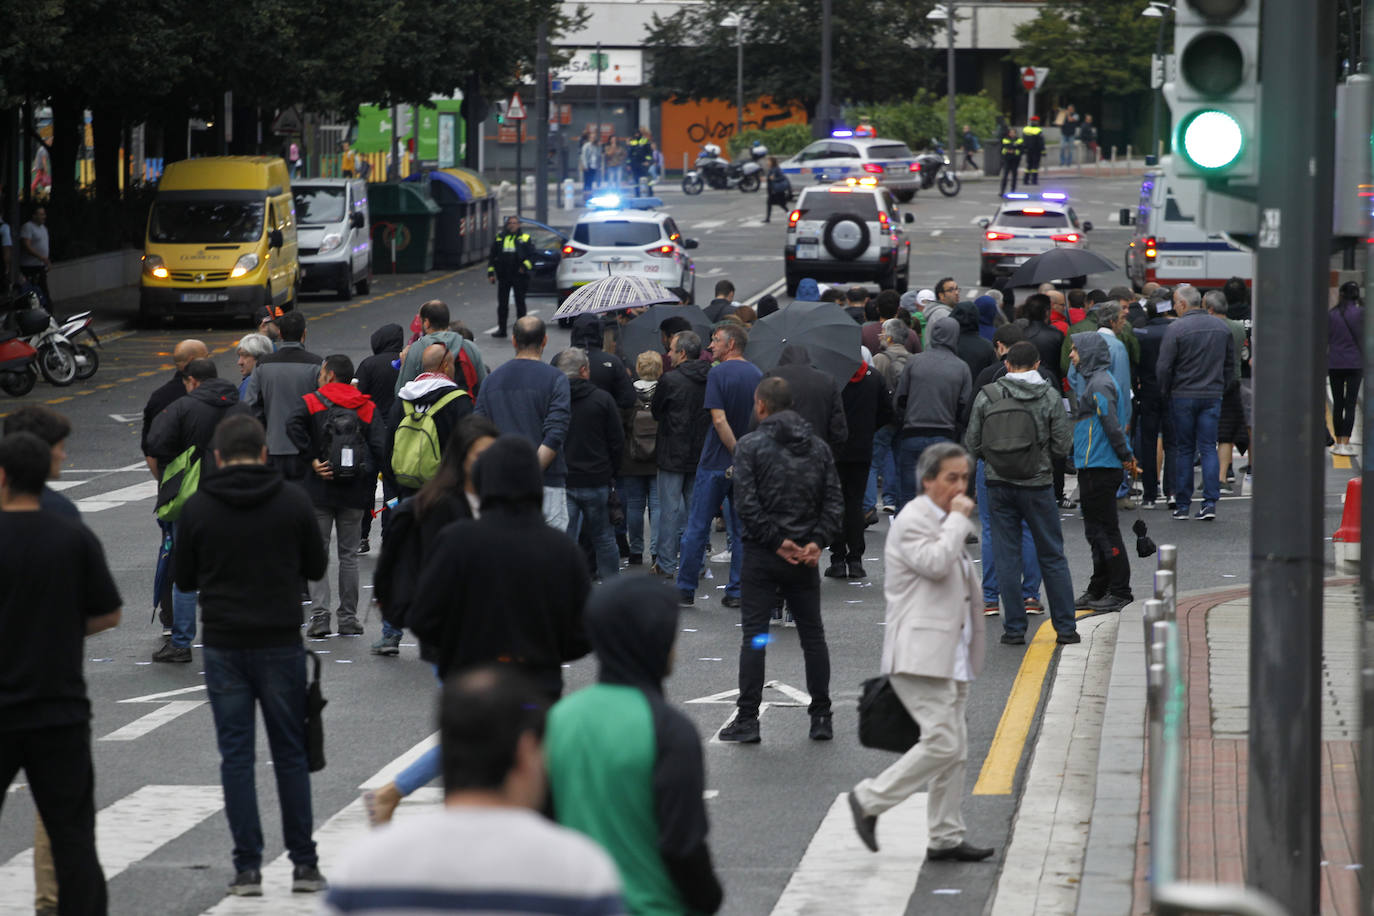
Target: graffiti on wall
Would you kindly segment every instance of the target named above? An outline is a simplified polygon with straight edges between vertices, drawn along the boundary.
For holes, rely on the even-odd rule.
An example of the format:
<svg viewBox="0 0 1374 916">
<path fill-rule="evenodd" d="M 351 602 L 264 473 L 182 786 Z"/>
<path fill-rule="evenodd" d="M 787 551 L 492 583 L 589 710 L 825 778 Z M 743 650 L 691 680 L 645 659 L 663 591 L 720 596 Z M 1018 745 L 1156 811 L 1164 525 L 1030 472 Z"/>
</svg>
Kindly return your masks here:
<svg viewBox="0 0 1374 916">
<path fill-rule="evenodd" d="M 716 100 L 677 103 L 669 99 L 661 105 L 660 145 L 668 168 L 680 168 L 685 153 L 692 162 L 703 144 L 714 143 L 726 150 L 726 143 L 736 130 L 736 108 L 732 103 Z M 774 104 L 771 99 L 762 98 L 745 105 L 743 124 L 745 130 L 775 127 L 787 123 L 807 123 L 806 111 L 799 107 L 787 108 Z"/>
</svg>

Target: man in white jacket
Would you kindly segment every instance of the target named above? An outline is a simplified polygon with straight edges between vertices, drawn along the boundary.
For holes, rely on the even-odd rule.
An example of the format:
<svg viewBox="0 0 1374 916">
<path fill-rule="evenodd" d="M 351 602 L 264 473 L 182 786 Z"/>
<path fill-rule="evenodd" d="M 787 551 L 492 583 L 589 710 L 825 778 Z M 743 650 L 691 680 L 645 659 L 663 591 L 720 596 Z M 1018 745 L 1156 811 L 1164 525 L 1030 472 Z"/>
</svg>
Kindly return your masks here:
<svg viewBox="0 0 1374 916">
<path fill-rule="evenodd" d="M 894 519 L 885 546 L 887 612 L 882 667 L 908 712 L 920 727 L 921 740 L 877 777 L 860 781 L 848 795 L 856 830 L 868 849 L 877 852 L 876 817 L 928 785 L 929 861 L 982 861 L 995 851 L 967 844 L 961 807 L 967 751 L 966 705 L 968 688 L 982 666 L 984 646 L 980 580 L 964 550 L 965 538 L 975 530 L 973 501 L 966 496 L 972 460 L 966 451 L 956 443 L 946 442 L 928 446 L 920 457 L 917 472 L 924 494 L 908 503 Z"/>
</svg>

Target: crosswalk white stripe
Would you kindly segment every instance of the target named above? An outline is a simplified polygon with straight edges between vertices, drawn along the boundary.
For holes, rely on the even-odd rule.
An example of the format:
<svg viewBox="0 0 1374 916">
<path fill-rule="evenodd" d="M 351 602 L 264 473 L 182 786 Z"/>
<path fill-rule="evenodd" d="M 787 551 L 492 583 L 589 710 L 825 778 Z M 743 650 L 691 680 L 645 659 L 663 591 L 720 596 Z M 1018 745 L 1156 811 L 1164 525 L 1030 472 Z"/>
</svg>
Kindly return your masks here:
<svg viewBox="0 0 1374 916">
<path fill-rule="evenodd" d="M 152 480 L 77 500 L 76 504 L 81 511 L 87 513 L 103 511 L 126 503 L 156 497 L 158 482 Z"/>
<path fill-rule="evenodd" d="M 864 847 L 854 831 L 846 792 L 839 795 L 828 810 L 770 916 L 797 916 L 826 913 L 861 913 L 865 916 L 899 916 L 906 912 L 927 853 L 927 795 L 919 792 L 881 816 L 878 822 L 879 853 L 874 854 Z"/>
<path fill-rule="evenodd" d="M 725 225 L 726 220 L 716 219 L 711 219 L 707 220 L 699 220 L 695 221 L 691 224 L 691 228 L 696 229 L 713 229 Z"/>
<path fill-rule="evenodd" d="M 207 703 L 207 700 L 173 700 L 160 707 L 100 738 L 99 741 L 130 741 L 138 739 L 159 727 Z"/>
<path fill-rule="evenodd" d="M 100 859 L 107 881 L 217 812 L 223 807 L 222 789 L 217 785 L 146 785 L 97 812 L 96 836 Z M 33 912 L 33 852 L 32 847 L 12 858 L 0 868 L 0 916 L 27 916 Z"/>
</svg>

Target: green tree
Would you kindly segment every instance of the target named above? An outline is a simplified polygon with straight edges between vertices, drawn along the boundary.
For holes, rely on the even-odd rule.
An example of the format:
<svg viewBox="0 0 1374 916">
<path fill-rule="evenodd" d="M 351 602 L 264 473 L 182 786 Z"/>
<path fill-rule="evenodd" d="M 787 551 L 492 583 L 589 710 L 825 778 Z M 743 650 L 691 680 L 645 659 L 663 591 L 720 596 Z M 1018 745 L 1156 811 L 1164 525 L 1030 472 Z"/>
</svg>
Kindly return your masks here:
<svg viewBox="0 0 1374 916">
<path fill-rule="evenodd" d="M 1046 90 L 1059 97 L 1131 96 L 1150 87 L 1150 62 L 1157 36 L 1158 20 L 1142 17 L 1143 0 L 1048 0 L 1036 18 L 1016 28 L 1014 34 L 1020 46 L 1010 56 L 1020 66 L 1049 66 L 1051 70 Z"/>
</svg>

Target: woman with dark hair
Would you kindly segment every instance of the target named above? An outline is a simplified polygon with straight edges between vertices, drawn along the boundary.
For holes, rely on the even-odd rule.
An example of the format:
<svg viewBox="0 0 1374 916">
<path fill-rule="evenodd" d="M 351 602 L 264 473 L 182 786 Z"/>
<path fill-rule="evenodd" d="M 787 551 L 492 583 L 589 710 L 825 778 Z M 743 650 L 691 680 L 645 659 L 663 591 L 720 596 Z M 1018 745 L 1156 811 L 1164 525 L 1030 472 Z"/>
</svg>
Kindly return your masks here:
<svg viewBox="0 0 1374 916">
<path fill-rule="evenodd" d="M 1338 304 L 1328 312 L 1328 373 L 1332 396 L 1332 419 L 1336 444 L 1331 448 L 1334 455 L 1354 455 L 1357 451 L 1349 444 L 1355 418 L 1359 388 L 1362 380 L 1363 306 L 1359 285 L 1351 280 L 1340 287 Z"/>
</svg>

